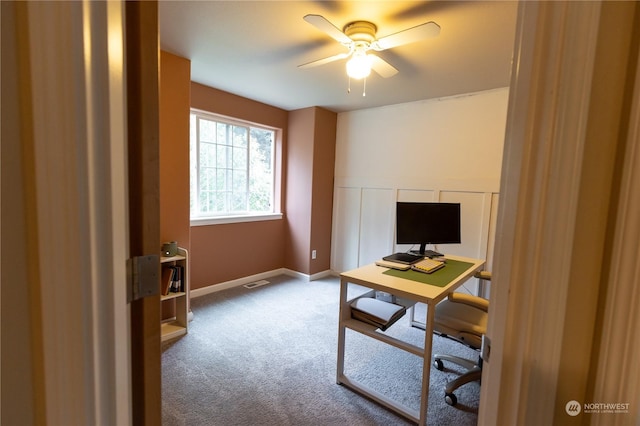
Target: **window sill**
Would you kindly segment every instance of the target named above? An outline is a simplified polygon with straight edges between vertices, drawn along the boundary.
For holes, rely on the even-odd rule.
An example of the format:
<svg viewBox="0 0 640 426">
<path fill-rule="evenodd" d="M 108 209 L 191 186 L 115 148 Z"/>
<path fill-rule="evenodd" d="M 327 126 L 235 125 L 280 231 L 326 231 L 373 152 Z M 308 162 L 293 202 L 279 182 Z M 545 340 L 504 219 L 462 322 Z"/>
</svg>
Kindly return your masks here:
<svg viewBox="0 0 640 426">
<path fill-rule="evenodd" d="M 212 218 L 193 218 L 189 221 L 191 226 L 203 226 L 223 224 L 236 223 L 251 222 L 273 220 L 278 220 L 282 219 L 283 215 L 282 213 L 269 213 L 267 214 L 244 215 L 232 216 L 224 216 Z"/>
</svg>

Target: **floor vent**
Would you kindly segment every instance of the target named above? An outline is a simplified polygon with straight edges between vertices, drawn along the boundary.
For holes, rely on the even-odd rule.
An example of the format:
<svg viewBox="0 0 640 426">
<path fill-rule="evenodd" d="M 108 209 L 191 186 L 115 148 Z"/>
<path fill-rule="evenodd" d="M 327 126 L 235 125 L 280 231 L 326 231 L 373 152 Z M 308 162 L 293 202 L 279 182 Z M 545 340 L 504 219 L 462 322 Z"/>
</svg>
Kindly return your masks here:
<svg viewBox="0 0 640 426">
<path fill-rule="evenodd" d="M 259 280 L 261 281 L 257 281 L 249 283 L 244 285 L 244 287 L 250 289 L 258 287 L 264 285 L 269 284 L 270 282 L 266 280 Z"/>
</svg>

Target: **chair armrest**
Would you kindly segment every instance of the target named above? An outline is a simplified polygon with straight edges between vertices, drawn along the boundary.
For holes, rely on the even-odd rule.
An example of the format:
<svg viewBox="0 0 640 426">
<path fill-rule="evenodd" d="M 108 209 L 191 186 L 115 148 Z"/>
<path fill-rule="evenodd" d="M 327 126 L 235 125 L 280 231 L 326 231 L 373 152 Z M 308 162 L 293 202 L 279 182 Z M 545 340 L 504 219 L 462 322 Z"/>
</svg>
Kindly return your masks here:
<svg viewBox="0 0 640 426">
<path fill-rule="evenodd" d="M 468 294 L 455 292 L 449 294 L 448 297 L 449 301 L 456 303 L 460 303 L 475 307 L 476 308 L 488 312 L 489 302 L 488 300 L 477 296 L 473 296 Z"/>
<path fill-rule="evenodd" d="M 483 271 L 476 272 L 474 275 L 475 278 L 480 278 L 478 279 L 489 281 L 492 279 L 492 275 L 490 271 L 483 270 Z"/>
</svg>

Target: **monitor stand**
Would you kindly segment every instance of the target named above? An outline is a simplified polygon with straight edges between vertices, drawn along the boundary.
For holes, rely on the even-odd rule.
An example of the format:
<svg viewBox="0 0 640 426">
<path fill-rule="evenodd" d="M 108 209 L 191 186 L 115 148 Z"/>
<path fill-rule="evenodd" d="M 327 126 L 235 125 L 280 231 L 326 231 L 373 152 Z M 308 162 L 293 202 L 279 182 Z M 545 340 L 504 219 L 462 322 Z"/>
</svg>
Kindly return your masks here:
<svg viewBox="0 0 640 426">
<path fill-rule="evenodd" d="M 421 256 L 425 256 L 431 258 L 444 256 L 444 254 L 431 250 L 426 250 L 422 244 L 420 250 L 411 250 L 410 253 Z"/>
</svg>

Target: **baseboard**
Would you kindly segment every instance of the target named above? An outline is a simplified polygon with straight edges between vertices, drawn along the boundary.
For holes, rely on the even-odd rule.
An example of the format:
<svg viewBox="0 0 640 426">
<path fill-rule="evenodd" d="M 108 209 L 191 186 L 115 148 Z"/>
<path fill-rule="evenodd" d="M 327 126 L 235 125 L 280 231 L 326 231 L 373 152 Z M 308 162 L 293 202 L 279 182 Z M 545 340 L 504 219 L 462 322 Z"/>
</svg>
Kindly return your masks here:
<svg viewBox="0 0 640 426">
<path fill-rule="evenodd" d="M 288 269 L 284 269 L 284 274 L 290 276 L 298 278 L 302 280 L 308 281 L 312 281 L 324 278 L 328 276 L 335 276 L 332 270 L 327 270 L 316 273 L 311 275 L 302 273 Z"/>
<path fill-rule="evenodd" d="M 190 298 L 195 298 L 219 291 L 244 285 L 253 282 L 279 275 L 285 274 L 287 269 L 283 268 L 278 269 L 261 273 L 233 280 L 215 284 L 197 289 L 192 289 L 190 292 Z"/>
<path fill-rule="evenodd" d="M 285 268 L 282 268 L 273 270 L 225 282 L 219 283 L 204 287 L 190 290 L 190 298 L 197 298 L 212 293 L 240 286 L 253 282 L 284 274 L 290 276 L 298 278 L 307 281 L 311 281 L 329 276 L 334 276 L 338 275 L 331 270 L 324 271 L 311 275 L 302 273 Z"/>
</svg>

